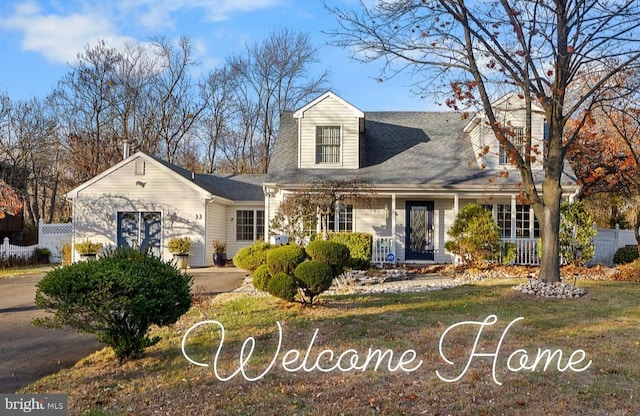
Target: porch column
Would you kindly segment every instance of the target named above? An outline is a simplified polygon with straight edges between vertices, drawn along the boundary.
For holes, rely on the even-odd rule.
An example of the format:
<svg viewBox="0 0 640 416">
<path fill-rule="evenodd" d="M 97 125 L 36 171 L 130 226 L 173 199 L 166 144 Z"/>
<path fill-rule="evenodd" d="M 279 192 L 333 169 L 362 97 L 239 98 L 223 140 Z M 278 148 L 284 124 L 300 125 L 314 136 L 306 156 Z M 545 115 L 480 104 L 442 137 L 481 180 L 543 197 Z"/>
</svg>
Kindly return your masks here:
<svg viewBox="0 0 640 416">
<path fill-rule="evenodd" d="M 454 203 L 453 208 L 454 218 L 457 217 L 459 210 L 459 196 L 456 192 L 454 195 Z"/>
<path fill-rule="evenodd" d="M 517 203 L 516 199 L 516 195 L 514 194 L 515 195 L 511 195 L 511 231 L 512 229 L 511 236 L 511 241 L 515 241 L 516 237 L 516 207 Z"/>
<path fill-rule="evenodd" d="M 392 245 L 391 249 L 396 261 L 398 259 L 396 251 L 396 194 L 392 192 L 391 197 L 391 207 L 390 211 L 391 219 L 391 229 Z"/>
</svg>

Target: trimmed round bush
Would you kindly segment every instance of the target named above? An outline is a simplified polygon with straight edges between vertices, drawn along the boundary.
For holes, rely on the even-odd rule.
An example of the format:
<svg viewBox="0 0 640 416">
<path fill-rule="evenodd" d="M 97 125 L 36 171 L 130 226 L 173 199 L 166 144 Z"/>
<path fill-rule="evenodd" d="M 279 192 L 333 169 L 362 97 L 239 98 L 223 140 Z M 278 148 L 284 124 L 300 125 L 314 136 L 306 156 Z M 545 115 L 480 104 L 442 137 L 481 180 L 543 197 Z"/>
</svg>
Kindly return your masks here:
<svg viewBox="0 0 640 416">
<path fill-rule="evenodd" d="M 274 277 L 279 273 L 284 273 L 291 276 L 294 274 L 296 267 L 306 259 L 306 254 L 305 249 L 297 245 L 284 245 L 270 250 L 267 255 L 267 263 L 269 274 Z"/>
<path fill-rule="evenodd" d="M 233 256 L 233 264 L 239 268 L 254 272 L 260 265 L 265 265 L 267 261 L 267 254 L 274 246 L 266 242 L 261 242 L 242 248 Z"/>
<path fill-rule="evenodd" d="M 268 283 L 271 277 L 269 273 L 268 268 L 266 264 L 265 264 L 258 267 L 253 274 L 253 286 L 257 289 L 263 291 L 267 291 Z"/>
<path fill-rule="evenodd" d="M 119 248 L 108 252 L 95 261 L 76 263 L 49 271 L 37 285 L 35 300 L 36 306 L 54 315 L 35 319 L 33 324 L 50 327 L 70 327 L 82 332 L 95 334 L 99 341 L 111 347 L 120 361 L 140 357 L 144 349 L 160 341 L 159 337 L 150 338 L 148 332 L 152 325 L 162 326 L 172 324 L 191 307 L 192 299 L 191 289 L 192 277 L 178 270 L 169 262 L 165 262 L 149 253 L 127 248 Z"/>
<path fill-rule="evenodd" d="M 631 263 L 636 260 L 640 257 L 637 246 L 625 246 L 617 250 L 613 257 L 613 262 L 616 264 L 624 264 Z"/>
<path fill-rule="evenodd" d="M 328 264 L 332 269 L 334 277 L 340 275 L 349 263 L 350 259 L 350 253 L 348 248 L 344 244 L 332 241 L 326 241 L 318 240 L 309 243 L 306 248 L 306 251 L 312 260 L 319 262 Z"/>
<path fill-rule="evenodd" d="M 306 297 L 308 298 L 310 304 L 313 304 L 314 298 L 331 287 L 334 278 L 332 268 L 328 264 L 312 260 L 301 263 L 295 270 L 295 276 Z"/>
<path fill-rule="evenodd" d="M 289 302 L 293 301 L 297 292 L 298 288 L 295 278 L 283 272 L 279 272 L 272 277 L 268 280 L 267 289 L 268 293 L 279 298 Z"/>
</svg>

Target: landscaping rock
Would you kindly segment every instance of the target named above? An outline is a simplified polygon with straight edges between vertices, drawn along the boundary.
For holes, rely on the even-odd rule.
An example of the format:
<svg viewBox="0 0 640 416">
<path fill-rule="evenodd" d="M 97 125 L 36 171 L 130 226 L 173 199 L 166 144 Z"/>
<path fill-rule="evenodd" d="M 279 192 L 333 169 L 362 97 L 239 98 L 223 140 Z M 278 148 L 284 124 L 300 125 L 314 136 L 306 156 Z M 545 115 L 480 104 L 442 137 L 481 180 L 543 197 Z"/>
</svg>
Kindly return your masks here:
<svg viewBox="0 0 640 416">
<path fill-rule="evenodd" d="M 587 293 L 586 289 L 577 287 L 565 282 L 560 282 L 548 283 L 538 279 L 512 287 L 512 289 L 523 293 L 542 297 L 566 299 L 583 297 Z"/>
</svg>

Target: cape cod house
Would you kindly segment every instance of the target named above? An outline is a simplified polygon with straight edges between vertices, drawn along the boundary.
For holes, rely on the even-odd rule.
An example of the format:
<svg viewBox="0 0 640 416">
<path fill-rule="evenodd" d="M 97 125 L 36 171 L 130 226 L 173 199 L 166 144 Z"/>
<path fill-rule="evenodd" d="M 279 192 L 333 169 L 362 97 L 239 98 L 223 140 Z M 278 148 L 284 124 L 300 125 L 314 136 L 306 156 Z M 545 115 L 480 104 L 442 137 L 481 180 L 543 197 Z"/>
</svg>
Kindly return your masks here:
<svg viewBox="0 0 640 416">
<path fill-rule="evenodd" d="M 467 120 L 455 112 L 363 112 L 331 92 L 327 92 L 296 111 L 282 115 L 279 134 L 264 185 L 266 217 L 272 218 L 280 203 L 290 194 L 301 190 L 318 181 L 329 179 L 356 179 L 369 183 L 375 194 L 375 202 L 366 206 L 340 206 L 335 208 L 335 217 L 329 222 L 335 231 L 342 230 L 372 233 L 374 237 L 373 262 L 397 261 L 404 262 L 430 261 L 437 262 L 453 262 L 453 256 L 444 249 L 447 233 L 461 207 L 471 202 L 481 203 L 491 209 L 505 239 L 518 243 L 518 262 L 534 264 L 537 260 L 536 239 L 539 235 L 539 228 L 531 207 L 520 203 L 518 196 L 522 191 L 519 172 L 510 164 L 508 155 L 485 122 L 483 112 Z M 525 122 L 524 101 L 512 93 L 493 103 L 503 124 L 512 126 L 512 143 L 523 148 Z M 541 108 L 534 108 L 532 123 L 532 147 L 544 150 L 545 118 Z M 576 192 L 576 182 L 570 172 L 562 179 L 564 193 Z M 542 156 L 534 164 L 537 179 L 543 179 Z"/>
<path fill-rule="evenodd" d="M 212 265 L 213 239 L 227 242 L 227 255 L 230 259 L 240 248 L 279 231 L 269 229 L 269 223 L 285 197 L 323 179 L 357 179 L 368 182 L 375 193 L 375 202 L 366 206 L 337 206 L 330 225 L 335 230 L 366 232 L 374 236 L 373 262 L 414 261 L 452 262 L 454 257 L 443 248 L 448 232 L 460 207 L 471 202 L 484 204 L 491 209 L 505 239 L 518 243 L 520 263 L 536 263 L 538 229 L 532 210 L 517 199 L 521 191 L 518 171 L 509 164 L 508 156 L 484 121 L 482 113 L 468 120 L 453 112 L 363 112 L 331 92 L 327 92 L 296 111 L 282 114 L 278 136 L 267 174 L 221 176 L 195 173 L 142 153 L 136 153 L 66 194 L 73 204 L 74 244 L 86 239 L 112 246 L 147 246 L 164 258 L 170 258 L 167 245 L 170 238 L 188 236 L 194 242 L 189 260 L 192 267 Z M 494 104 L 503 122 L 513 127 L 513 143 L 523 147 L 524 128 L 523 103 L 516 95 L 508 95 Z M 533 146 L 544 147 L 545 119 L 541 109 L 535 109 L 532 127 Z M 564 193 L 576 192 L 576 182 L 569 172 L 563 180 Z M 542 158 L 534 163 L 538 177 L 542 178 Z"/>
<path fill-rule="evenodd" d="M 171 237 L 189 237 L 193 243 L 189 258 L 191 267 L 213 265 L 213 240 L 217 239 L 227 243 L 227 255 L 231 258 L 240 247 L 251 244 L 264 236 L 264 195 L 262 189 L 263 175 L 235 175 L 225 176 L 198 174 L 140 152 L 131 156 L 69 192 L 66 197 L 72 201 L 72 221 L 74 225 L 72 240 L 74 245 L 87 239 L 108 246 L 128 246 L 149 247 L 155 254 L 167 259 L 172 259 L 167 247 Z M 78 254 L 72 249 L 73 261 L 79 258 Z"/>
</svg>

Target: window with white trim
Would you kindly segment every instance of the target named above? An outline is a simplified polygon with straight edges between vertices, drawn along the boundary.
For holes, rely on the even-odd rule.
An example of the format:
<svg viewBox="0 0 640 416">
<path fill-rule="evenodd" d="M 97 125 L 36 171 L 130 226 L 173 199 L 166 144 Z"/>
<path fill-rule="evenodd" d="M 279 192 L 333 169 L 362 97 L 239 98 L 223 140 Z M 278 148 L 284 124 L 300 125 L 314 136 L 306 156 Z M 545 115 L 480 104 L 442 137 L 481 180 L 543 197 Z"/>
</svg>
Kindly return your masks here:
<svg viewBox="0 0 640 416">
<path fill-rule="evenodd" d="M 353 205 L 344 205 L 338 202 L 337 209 L 332 210 L 331 214 L 329 215 L 328 222 L 328 231 L 333 231 L 338 232 L 342 231 L 351 232 L 353 231 Z"/>
<path fill-rule="evenodd" d="M 511 132 L 507 132 L 508 138 L 509 140 L 521 155 L 525 155 L 525 146 L 526 142 L 525 138 L 524 129 L 520 127 L 512 128 Z M 506 148 L 503 144 L 500 144 L 499 161 L 500 164 L 510 164 L 508 152 Z"/>
<path fill-rule="evenodd" d="M 265 223 L 264 210 L 236 210 L 236 241 L 257 241 L 264 238 L 264 227 Z"/>
<path fill-rule="evenodd" d="M 338 164 L 341 160 L 341 126 L 316 126 L 316 164 Z"/>
<path fill-rule="evenodd" d="M 511 238 L 511 204 L 498 204 L 496 207 L 496 221 L 501 230 L 501 238 Z"/>
</svg>

